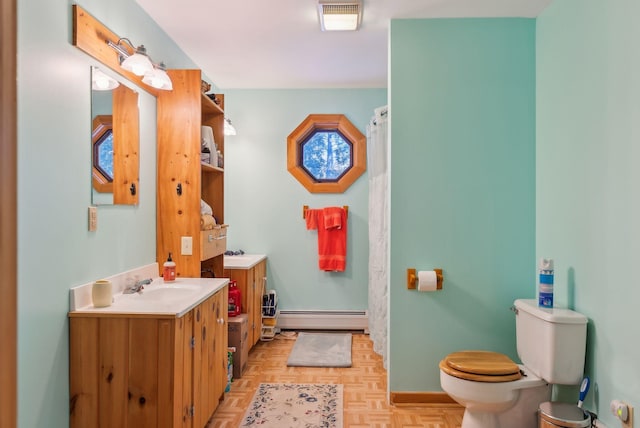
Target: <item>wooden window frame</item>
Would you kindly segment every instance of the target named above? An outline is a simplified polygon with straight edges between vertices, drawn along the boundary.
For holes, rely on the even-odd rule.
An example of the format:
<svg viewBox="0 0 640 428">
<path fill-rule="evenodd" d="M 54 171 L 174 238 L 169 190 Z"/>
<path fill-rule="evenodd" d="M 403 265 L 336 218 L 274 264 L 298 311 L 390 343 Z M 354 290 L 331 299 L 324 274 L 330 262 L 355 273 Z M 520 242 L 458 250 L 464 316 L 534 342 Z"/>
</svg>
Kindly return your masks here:
<svg viewBox="0 0 640 428">
<path fill-rule="evenodd" d="M 310 193 L 343 193 L 366 171 L 366 138 L 343 114 L 311 114 L 287 137 L 287 169 Z M 316 131 L 335 131 L 341 134 L 352 146 L 352 166 L 335 181 L 316 180 L 301 163 L 302 146 Z"/>
</svg>

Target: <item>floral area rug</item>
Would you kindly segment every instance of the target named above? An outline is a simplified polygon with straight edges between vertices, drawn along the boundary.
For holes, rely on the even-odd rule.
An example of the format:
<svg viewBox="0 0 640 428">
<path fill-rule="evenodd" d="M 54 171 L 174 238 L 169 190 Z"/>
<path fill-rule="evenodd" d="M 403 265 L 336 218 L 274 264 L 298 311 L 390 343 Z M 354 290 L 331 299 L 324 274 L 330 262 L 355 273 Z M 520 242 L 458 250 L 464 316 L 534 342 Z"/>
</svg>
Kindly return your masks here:
<svg viewBox="0 0 640 428">
<path fill-rule="evenodd" d="M 337 384 L 282 384 L 262 383 L 256 392 L 243 420 L 241 427 L 280 428 L 291 428 L 295 427 L 308 428 L 343 428 L 343 385 Z"/>
</svg>

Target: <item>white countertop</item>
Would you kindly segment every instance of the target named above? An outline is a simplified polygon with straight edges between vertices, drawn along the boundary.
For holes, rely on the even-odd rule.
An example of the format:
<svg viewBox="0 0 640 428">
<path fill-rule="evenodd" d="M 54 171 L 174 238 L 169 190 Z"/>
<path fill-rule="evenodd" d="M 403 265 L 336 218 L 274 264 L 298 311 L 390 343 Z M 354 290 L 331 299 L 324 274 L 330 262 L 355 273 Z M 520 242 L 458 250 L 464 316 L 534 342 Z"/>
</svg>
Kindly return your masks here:
<svg viewBox="0 0 640 428">
<path fill-rule="evenodd" d="M 242 255 L 231 255 L 233 256 L 224 255 L 224 269 L 249 269 L 253 267 L 262 261 L 266 259 L 266 255 L 254 254 L 244 254 Z"/>
<path fill-rule="evenodd" d="M 179 278 L 172 282 L 164 282 L 162 278 L 157 277 L 140 292 L 131 294 L 124 294 L 120 291 L 113 293 L 113 302 L 111 306 L 98 308 L 94 307 L 90 299 L 76 297 L 77 307 L 71 306 L 70 316 L 87 315 L 95 316 L 106 315 L 152 315 L 181 317 L 202 302 L 228 284 L 229 278 Z M 82 292 L 86 295 L 86 289 Z"/>
</svg>

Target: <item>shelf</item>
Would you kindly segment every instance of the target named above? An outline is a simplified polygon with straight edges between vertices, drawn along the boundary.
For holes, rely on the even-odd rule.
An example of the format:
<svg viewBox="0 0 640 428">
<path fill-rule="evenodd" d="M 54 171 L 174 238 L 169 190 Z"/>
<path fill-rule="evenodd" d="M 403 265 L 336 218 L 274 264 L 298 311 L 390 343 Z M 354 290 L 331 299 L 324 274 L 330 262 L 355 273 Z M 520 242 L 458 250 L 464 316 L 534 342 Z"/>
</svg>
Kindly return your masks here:
<svg viewBox="0 0 640 428">
<path fill-rule="evenodd" d="M 276 330 L 275 326 L 271 327 L 267 326 L 262 326 L 260 340 L 263 341 L 269 341 L 273 340 L 276 334 Z"/>
<path fill-rule="evenodd" d="M 203 93 L 201 93 L 202 114 L 219 114 L 224 115 L 224 112 L 221 107 L 213 102 L 208 96 Z"/>
<path fill-rule="evenodd" d="M 202 172 L 215 173 L 223 173 L 224 169 L 219 167 L 213 166 L 213 165 L 201 162 L 201 166 Z"/>
</svg>

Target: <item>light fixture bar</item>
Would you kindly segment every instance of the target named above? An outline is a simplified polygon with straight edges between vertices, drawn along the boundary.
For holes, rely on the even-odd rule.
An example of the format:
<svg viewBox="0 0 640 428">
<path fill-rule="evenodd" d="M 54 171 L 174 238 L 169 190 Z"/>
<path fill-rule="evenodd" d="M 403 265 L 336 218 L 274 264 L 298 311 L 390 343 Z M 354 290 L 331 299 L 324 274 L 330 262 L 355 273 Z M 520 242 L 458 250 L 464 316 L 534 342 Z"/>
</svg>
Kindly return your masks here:
<svg viewBox="0 0 640 428">
<path fill-rule="evenodd" d="M 108 46 L 112 48 L 117 51 L 119 55 L 125 58 L 126 58 L 130 56 L 129 52 L 120 45 L 115 43 L 110 40 L 107 40 L 106 42 Z"/>
<path fill-rule="evenodd" d="M 361 0 L 344 1 L 330 0 L 319 0 L 318 5 L 318 14 L 322 31 L 354 31 L 358 29 L 362 18 L 362 4 Z"/>
<path fill-rule="evenodd" d="M 171 79 L 166 72 L 165 63 L 154 63 L 148 55 L 143 44 L 135 48 L 128 38 L 120 38 L 116 44 L 110 40 L 106 40 L 107 45 L 112 48 L 118 53 L 120 66 L 124 69 L 142 77 L 142 82 L 151 86 L 157 89 L 166 90 L 173 90 Z M 126 42 L 135 50 L 134 54 L 130 54 L 123 46 L 122 42 Z"/>
</svg>

